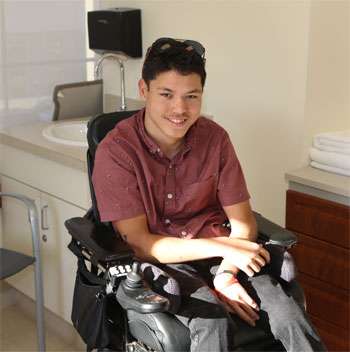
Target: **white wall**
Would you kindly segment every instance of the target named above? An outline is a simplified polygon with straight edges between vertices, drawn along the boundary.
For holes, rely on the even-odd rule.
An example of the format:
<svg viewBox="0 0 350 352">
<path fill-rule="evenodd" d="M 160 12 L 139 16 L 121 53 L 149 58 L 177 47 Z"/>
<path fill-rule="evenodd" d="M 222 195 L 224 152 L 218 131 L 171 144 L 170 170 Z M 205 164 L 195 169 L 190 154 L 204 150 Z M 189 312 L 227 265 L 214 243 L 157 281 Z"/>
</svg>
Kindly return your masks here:
<svg viewBox="0 0 350 352">
<path fill-rule="evenodd" d="M 349 1 L 268 1 L 264 0 L 256 1 L 133 1 L 101 0 L 101 8 L 116 7 L 133 7 L 142 9 L 142 23 L 144 52 L 157 37 L 167 36 L 199 40 L 206 48 L 208 81 L 205 90 L 205 99 L 203 111 L 214 115 L 215 120 L 228 130 L 241 160 L 252 197 L 253 208 L 279 223 L 284 224 L 286 182 L 284 178 L 284 173 L 308 164 L 307 154 L 313 134 L 320 131 L 345 129 L 349 118 Z M 126 64 L 127 96 L 137 97 L 137 81 L 140 75 L 142 60 L 131 60 Z M 120 93 L 118 68 L 108 62 L 104 70 L 104 79 L 106 91 L 116 94 Z"/>
<path fill-rule="evenodd" d="M 312 141 L 312 136 L 318 133 L 323 132 L 350 129 L 350 15 L 350 1 L 316 1 L 311 4 L 309 43 L 309 50 L 305 115 L 305 146 L 303 150 L 303 160 L 308 160 L 307 152 L 308 148 Z"/>
</svg>

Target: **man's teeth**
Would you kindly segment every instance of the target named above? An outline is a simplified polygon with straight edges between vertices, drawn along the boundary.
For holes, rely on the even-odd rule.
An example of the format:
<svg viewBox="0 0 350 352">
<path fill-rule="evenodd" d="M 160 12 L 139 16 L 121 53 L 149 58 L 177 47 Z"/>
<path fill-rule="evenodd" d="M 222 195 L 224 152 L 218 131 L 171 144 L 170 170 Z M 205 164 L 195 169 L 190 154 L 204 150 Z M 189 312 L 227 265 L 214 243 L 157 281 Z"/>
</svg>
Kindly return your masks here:
<svg viewBox="0 0 350 352">
<path fill-rule="evenodd" d="M 174 123 L 179 124 L 184 122 L 186 120 L 184 119 L 173 119 L 169 118 L 168 120 L 169 120 Z"/>
</svg>

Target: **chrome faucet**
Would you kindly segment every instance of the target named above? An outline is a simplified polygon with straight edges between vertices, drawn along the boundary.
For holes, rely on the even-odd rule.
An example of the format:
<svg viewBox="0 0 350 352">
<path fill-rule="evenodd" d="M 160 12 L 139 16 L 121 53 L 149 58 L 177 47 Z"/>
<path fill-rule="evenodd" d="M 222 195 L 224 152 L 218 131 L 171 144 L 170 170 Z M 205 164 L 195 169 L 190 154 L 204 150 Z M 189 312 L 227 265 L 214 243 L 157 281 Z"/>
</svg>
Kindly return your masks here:
<svg viewBox="0 0 350 352">
<path fill-rule="evenodd" d="M 94 73 L 95 75 L 95 79 L 99 79 L 101 66 L 103 61 L 108 58 L 115 59 L 118 61 L 120 68 L 121 91 L 121 103 L 120 110 L 125 111 L 127 108 L 126 104 L 125 91 L 125 72 L 124 63 L 127 59 L 126 55 L 120 54 L 110 53 L 106 53 L 101 56 L 97 62 L 95 66 L 95 69 Z"/>
</svg>

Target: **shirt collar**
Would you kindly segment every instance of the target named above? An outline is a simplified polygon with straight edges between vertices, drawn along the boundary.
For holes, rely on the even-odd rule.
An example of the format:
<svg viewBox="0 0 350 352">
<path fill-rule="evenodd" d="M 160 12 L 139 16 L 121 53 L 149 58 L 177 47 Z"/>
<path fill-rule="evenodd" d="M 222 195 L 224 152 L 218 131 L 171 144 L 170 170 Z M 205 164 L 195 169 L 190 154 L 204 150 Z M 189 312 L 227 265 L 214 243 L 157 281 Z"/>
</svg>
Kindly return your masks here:
<svg viewBox="0 0 350 352">
<path fill-rule="evenodd" d="M 160 151 L 160 148 L 158 144 L 150 137 L 146 131 L 144 123 L 145 109 L 145 107 L 138 112 L 137 118 L 137 122 L 139 130 L 142 140 L 145 144 L 149 151 L 153 154 Z"/>
</svg>

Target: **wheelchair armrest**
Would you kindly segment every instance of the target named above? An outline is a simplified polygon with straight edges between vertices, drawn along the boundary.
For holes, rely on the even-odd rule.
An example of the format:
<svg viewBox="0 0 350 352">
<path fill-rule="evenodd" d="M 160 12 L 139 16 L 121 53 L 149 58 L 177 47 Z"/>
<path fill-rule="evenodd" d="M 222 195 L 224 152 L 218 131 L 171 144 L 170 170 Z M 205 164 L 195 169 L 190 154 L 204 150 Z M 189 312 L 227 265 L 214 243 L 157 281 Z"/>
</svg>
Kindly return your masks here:
<svg viewBox="0 0 350 352">
<path fill-rule="evenodd" d="M 258 231 L 258 237 L 259 241 L 270 244 L 284 247 L 288 248 L 292 246 L 297 243 L 297 239 L 296 235 L 292 232 L 270 221 L 262 216 L 261 214 L 254 212 L 255 218 L 257 223 Z"/>
<path fill-rule="evenodd" d="M 94 261 L 103 262 L 119 261 L 126 259 L 130 259 L 134 257 L 134 252 L 130 246 L 124 241 L 120 237 L 113 229 L 101 223 L 97 224 L 86 218 L 78 217 L 65 220 L 65 225 L 73 239 L 79 242 L 85 248 L 89 251 Z"/>
</svg>

